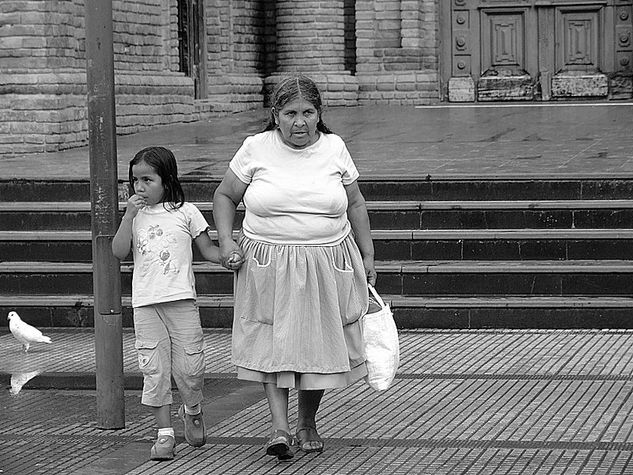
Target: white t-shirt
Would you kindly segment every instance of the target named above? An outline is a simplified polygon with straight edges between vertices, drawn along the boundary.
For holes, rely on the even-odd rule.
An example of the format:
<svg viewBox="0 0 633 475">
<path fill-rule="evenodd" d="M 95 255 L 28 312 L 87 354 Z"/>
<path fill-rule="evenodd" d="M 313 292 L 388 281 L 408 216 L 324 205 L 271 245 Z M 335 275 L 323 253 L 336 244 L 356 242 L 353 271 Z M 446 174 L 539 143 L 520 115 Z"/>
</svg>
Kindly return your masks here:
<svg viewBox="0 0 633 475">
<path fill-rule="evenodd" d="M 140 209 L 133 222 L 133 250 L 134 266 L 132 286 L 132 306 L 136 307 L 184 299 L 196 298 L 195 281 L 192 265 L 193 259 L 192 241 L 209 227 L 208 223 L 196 206 L 190 203 L 186 203 L 178 209 L 169 209 L 169 204 L 159 204 Z"/>
<path fill-rule="evenodd" d="M 358 178 L 359 174 L 342 139 L 338 135 L 321 133 L 317 142 L 303 149 L 294 149 L 283 142 L 278 130 L 259 133 L 246 139 L 229 164 L 230 168 L 242 182 L 248 184 L 243 200 L 246 210 L 243 226 L 243 233 L 250 238 L 276 244 L 323 245 L 337 243 L 350 232 L 350 224 L 346 214 L 348 202 L 344 186 L 352 183 Z"/>
</svg>

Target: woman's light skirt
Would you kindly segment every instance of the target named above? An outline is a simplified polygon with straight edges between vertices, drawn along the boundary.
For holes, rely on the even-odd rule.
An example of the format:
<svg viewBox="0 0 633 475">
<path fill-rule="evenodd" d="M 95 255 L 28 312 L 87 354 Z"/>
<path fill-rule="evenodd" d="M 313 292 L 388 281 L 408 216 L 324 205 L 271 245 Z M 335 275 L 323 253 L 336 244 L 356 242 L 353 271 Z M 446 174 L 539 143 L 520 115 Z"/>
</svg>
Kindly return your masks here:
<svg viewBox="0 0 633 475">
<path fill-rule="evenodd" d="M 236 274 L 235 287 L 235 308 L 232 337 L 232 361 L 238 368 L 238 379 L 275 383 L 280 387 L 303 389 L 322 389 L 346 387 L 366 375 L 359 318 L 366 313 L 368 305 L 367 281 L 360 252 L 351 233 L 340 242 L 326 246 L 279 245 L 256 241 L 241 235 L 240 244 L 245 254 L 245 262 Z"/>
</svg>

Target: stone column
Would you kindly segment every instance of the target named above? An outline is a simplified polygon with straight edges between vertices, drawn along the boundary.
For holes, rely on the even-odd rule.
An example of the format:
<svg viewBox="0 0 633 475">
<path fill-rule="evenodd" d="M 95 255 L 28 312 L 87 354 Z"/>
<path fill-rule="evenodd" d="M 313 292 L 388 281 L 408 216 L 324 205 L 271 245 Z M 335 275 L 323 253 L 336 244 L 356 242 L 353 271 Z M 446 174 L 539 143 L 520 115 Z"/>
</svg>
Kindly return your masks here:
<svg viewBox="0 0 633 475">
<path fill-rule="evenodd" d="M 267 92 L 271 91 L 275 84 L 285 75 L 292 73 L 302 73 L 312 78 L 320 87 L 325 102 L 330 105 L 353 105 L 357 104 L 358 86 L 356 80 L 349 71 L 345 71 L 345 41 L 344 0 L 276 0 L 276 53 L 277 65 L 276 72 L 267 78 L 265 82 Z"/>
</svg>

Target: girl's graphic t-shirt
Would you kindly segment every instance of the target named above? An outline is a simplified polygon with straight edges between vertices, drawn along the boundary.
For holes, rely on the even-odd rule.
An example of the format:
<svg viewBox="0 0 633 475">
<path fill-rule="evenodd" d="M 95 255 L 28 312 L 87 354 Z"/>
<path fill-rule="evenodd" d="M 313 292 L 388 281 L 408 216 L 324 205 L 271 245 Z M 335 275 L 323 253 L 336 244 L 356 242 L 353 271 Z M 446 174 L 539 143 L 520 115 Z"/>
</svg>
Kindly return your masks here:
<svg viewBox="0 0 633 475">
<path fill-rule="evenodd" d="M 193 261 L 192 240 L 209 228 L 208 223 L 196 206 L 190 203 L 186 203 L 178 209 L 171 209 L 168 203 L 161 203 L 140 209 L 134 220 L 133 231 L 133 248 L 134 268 L 132 286 L 132 306 L 136 307 L 177 300 L 196 298 L 195 281 L 192 265 Z"/>
</svg>

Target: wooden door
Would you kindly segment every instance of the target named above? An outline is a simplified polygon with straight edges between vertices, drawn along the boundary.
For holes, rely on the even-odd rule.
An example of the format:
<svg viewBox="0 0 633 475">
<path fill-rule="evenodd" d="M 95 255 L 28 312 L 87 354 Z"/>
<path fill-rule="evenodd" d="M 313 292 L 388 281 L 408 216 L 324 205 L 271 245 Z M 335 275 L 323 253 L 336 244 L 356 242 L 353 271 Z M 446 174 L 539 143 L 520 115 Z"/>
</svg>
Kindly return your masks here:
<svg viewBox="0 0 633 475">
<path fill-rule="evenodd" d="M 633 89 L 631 85 L 633 54 L 632 36 L 633 32 L 633 0 L 446 0 L 441 3 L 441 35 L 443 42 L 441 74 L 445 99 L 457 102 L 482 101 L 525 101 L 631 97 Z"/>
<path fill-rule="evenodd" d="M 183 72 L 194 80 L 195 98 L 202 99 L 207 97 L 206 71 L 206 54 L 204 10 L 204 0 L 178 0 L 178 28 L 179 50 L 180 71 Z"/>
</svg>

